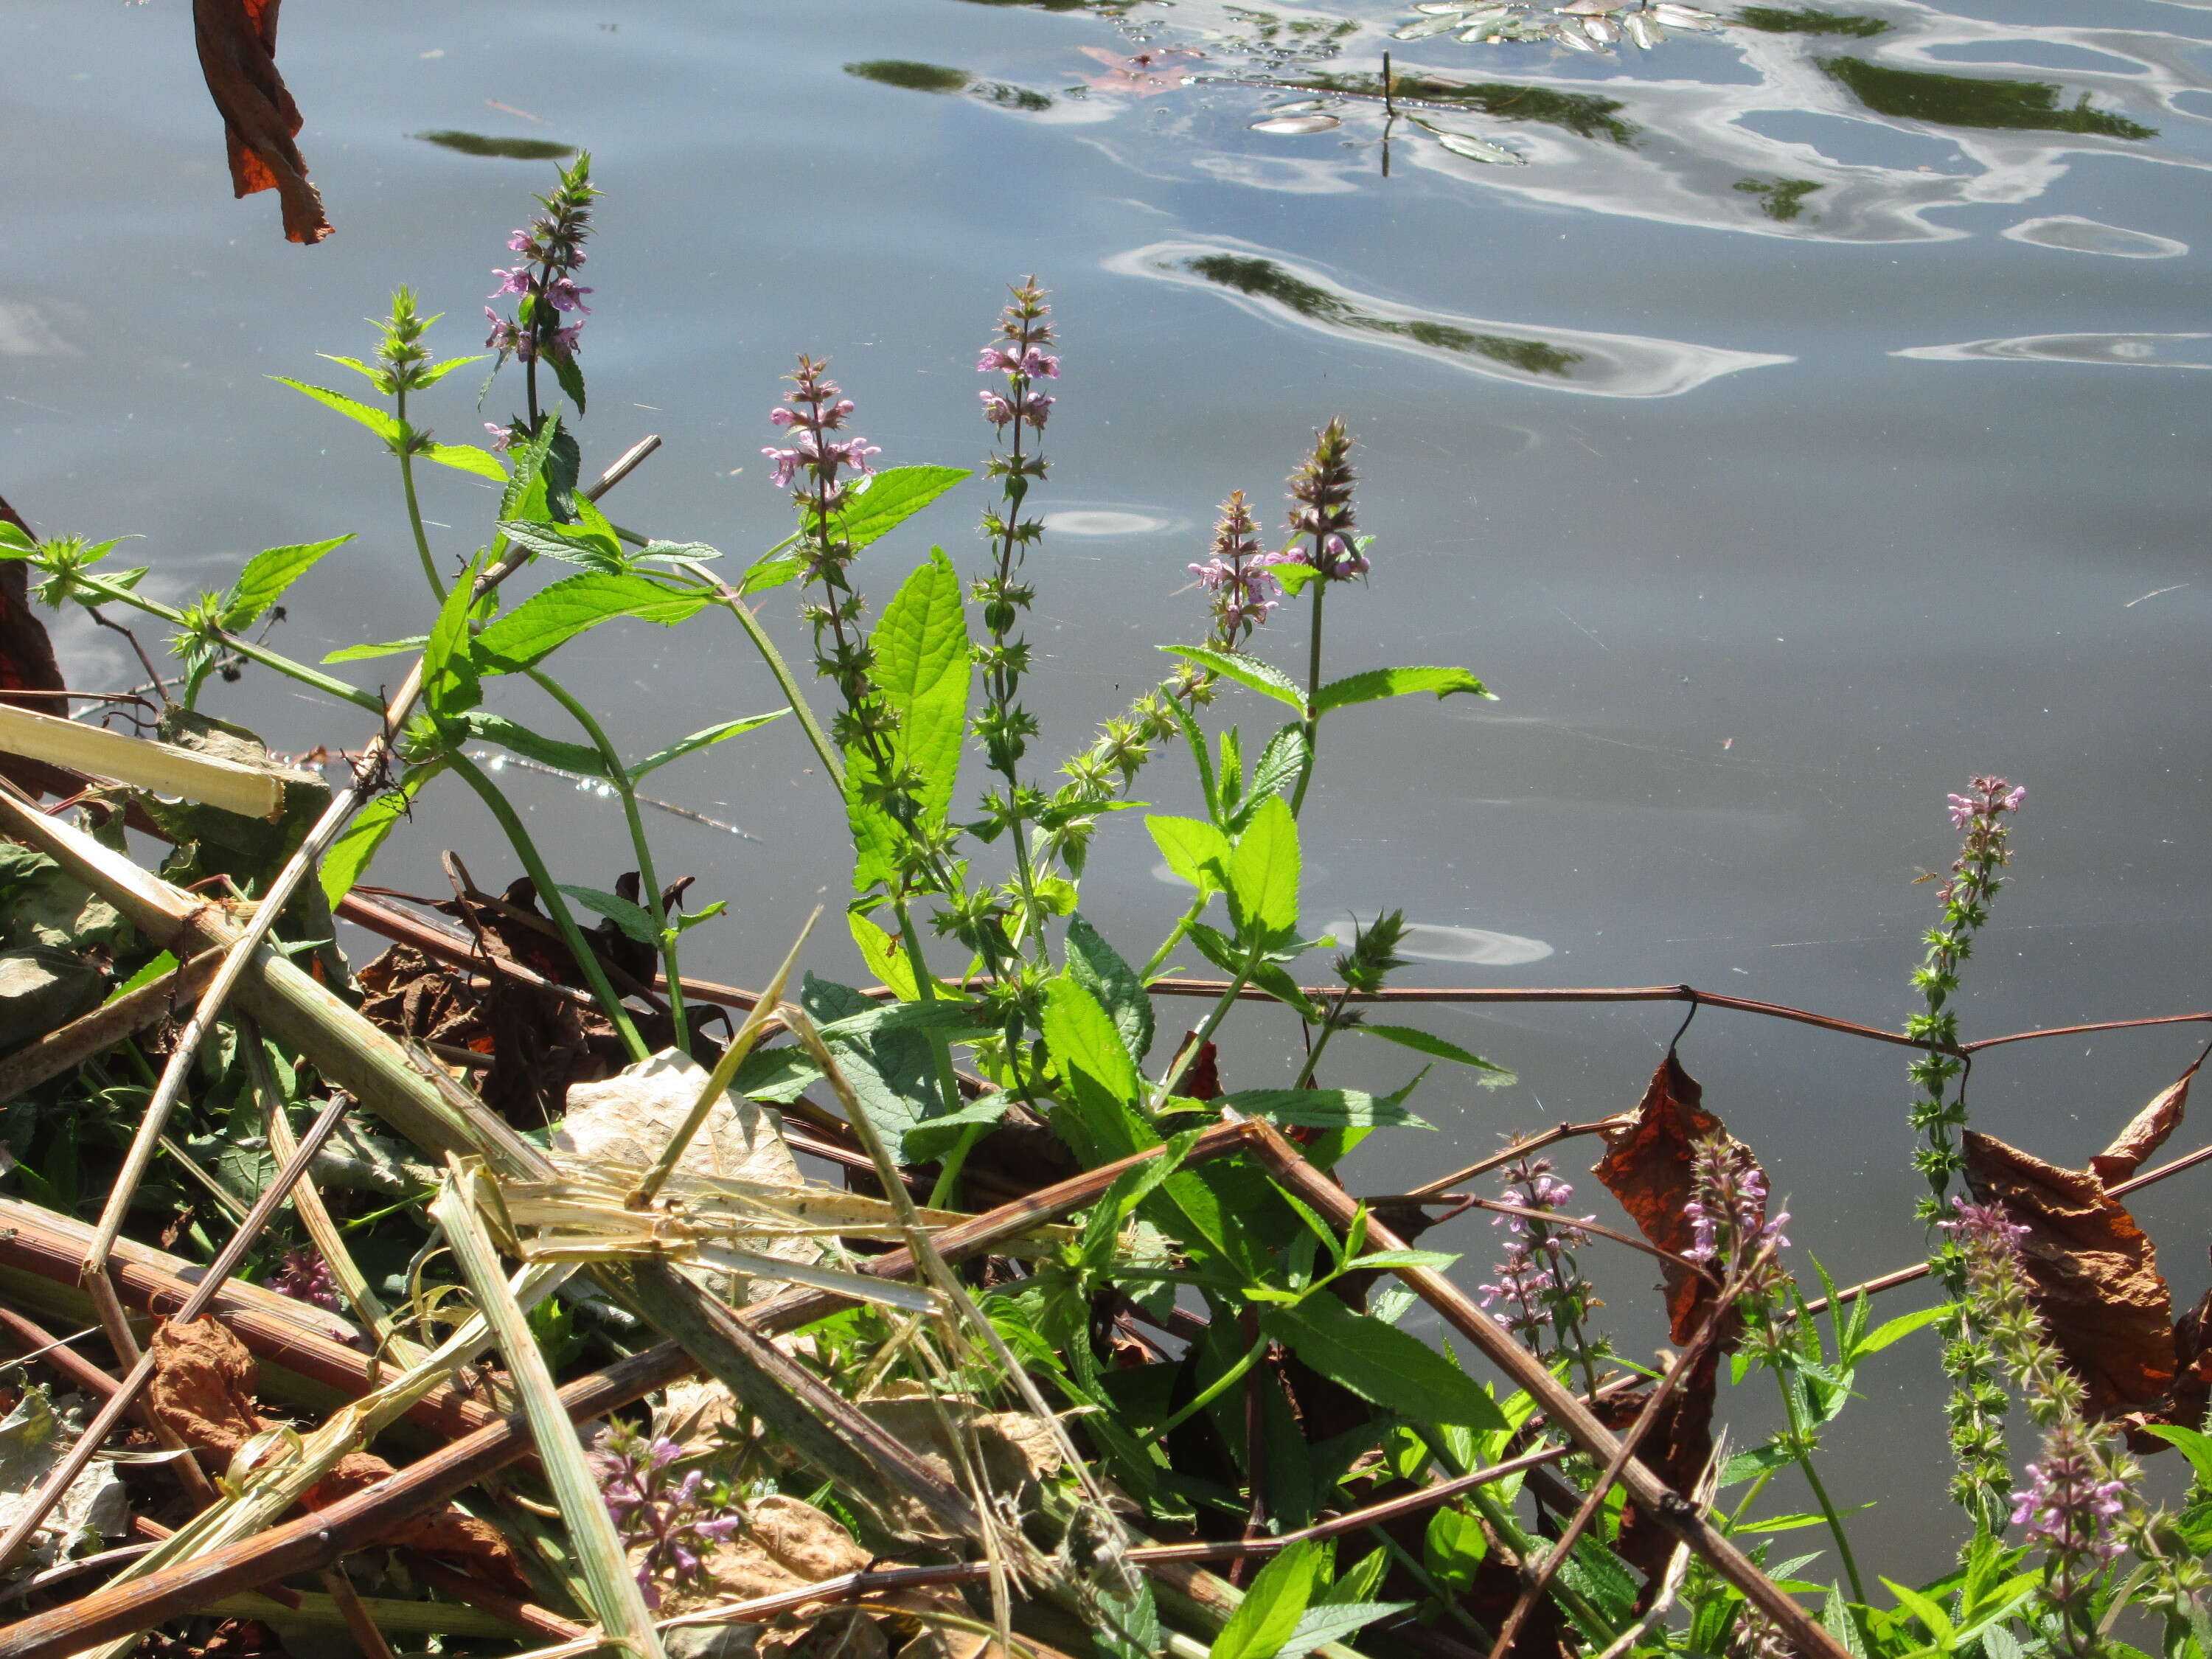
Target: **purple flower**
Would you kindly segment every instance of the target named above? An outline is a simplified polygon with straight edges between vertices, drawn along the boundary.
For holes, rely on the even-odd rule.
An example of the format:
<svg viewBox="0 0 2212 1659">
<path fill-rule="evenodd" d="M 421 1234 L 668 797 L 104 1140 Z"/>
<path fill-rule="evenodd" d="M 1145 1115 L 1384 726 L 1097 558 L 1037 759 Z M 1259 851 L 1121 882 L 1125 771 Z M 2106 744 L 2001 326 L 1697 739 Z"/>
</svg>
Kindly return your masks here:
<svg viewBox="0 0 2212 1659">
<path fill-rule="evenodd" d="M 2002 777 L 1978 776 L 1971 781 L 1972 795 L 1951 794 L 1947 797 L 1950 816 L 1955 828 L 1967 830 L 1981 823 L 1991 826 L 2002 813 L 2019 811 L 2024 800 L 2025 787 L 2012 787 Z"/>
<path fill-rule="evenodd" d="M 654 1577 L 663 1571 L 681 1580 L 696 1577 L 713 1545 L 734 1536 L 743 1528 L 740 1516 L 715 1514 L 701 1500 L 704 1474 L 696 1468 L 672 1481 L 670 1468 L 684 1455 L 684 1448 L 666 1437 L 651 1440 L 632 1426 L 617 1425 L 605 1433 L 592 1457 L 601 1474 L 603 1499 L 627 1547 L 644 1550 L 637 1568 L 638 1580 L 648 1607 L 658 1607 L 661 1597 Z"/>
<path fill-rule="evenodd" d="M 1952 1234 L 1966 1245 L 1983 1245 L 2010 1257 L 2017 1255 L 2019 1243 L 2027 1236 L 2030 1228 L 2013 1222 L 2001 1203 L 1973 1204 L 1962 1194 L 1953 1197 L 1954 1218 L 1936 1223 L 1939 1228 Z"/>
<path fill-rule="evenodd" d="M 267 1288 L 290 1297 L 307 1302 L 331 1312 L 340 1311 L 341 1305 L 335 1277 L 327 1262 L 313 1249 L 302 1248 L 288 1250 L 276 1273 L 267 1280 Z"/>
<path fill-rule="evenodd" d="M 507 453 L 516 434 L 516 428 L 513 426 L 485 422 L 484 426 L 493 448 L 499 453 Z"/>
<path fill-rule="evenodd" d="M 507 295 L 522 295 L 531 292 L 531 269 L 526 264 L 510 269 L 495 268 L 492 274 L 500 280 L 499 284 L 487 297 L 496 299 Z"/>
<path fill-rule="evenodd" d="M 1309 566 L 1325 580 L 1341 581 L 1368 574 L 1369 563 L 1348 537 L 1355 524 L 1351 500 L 1356 478 L 1348 459 L 1353 441 L 1340 417 L 1316 434 L 1316 447 L 1288 481 L 1293 504 L 1288 520 L 1293 537 L 1310 538 L 1310 543 L 1273 556 L 1273 564 Z"/>
<path fill-rule="evenodd" d="M 2108 1523 L 2124 1509 L 2125 1483 L 2112 1478 L 2079 1421 L 2069 1419 L 2060 1422 L 2045 1438 L 2041 1462 L 2027 1467 L 2031 1483 L 2016 1494 L 2011 1523 L 2024 1528 L 2024 1541 L 2041 1545 L 2051 1553 L 2054 1577 L 2063 1570 L 2112 1560 L 2122 1550 Z"/>
<path fill-rule="evenodd" d="M 1769 1244 L 1778 1250 L 1790 1243 L 1782 1230 L 1790 1218 L 1786 1211 L 1768 1215 L 1768 1183 L 1748 1149 L 1723 1133 L 1701 1138 L 1692 1148 L 1692 1178 L 1694 1195 L 1682 1211 L 1692 1221 L 1693 1243 L 1682 1255 L 1689 1261 L 1713 1264 L 1727 1277 L 1741 1273 Z M 1779 1271 L 1771 1264 L 1761 1279 L 1770 1282 Z"/>
<path fill-rule="evenodd" d="M 771 459 L 770 479 L 775 488 L 791 488 L 802 471 L 811 475 L 817 507 L 826 514 L 842 503 L 846 487 L 839 479 L 841 469 L 867 476 L 876 471 L 869 459 L 882 449 L 857 436 L 840 440 L 829 435 L 841 429 L 855 408 L 823 374 L 828 364 L 801 356 L 799 372 L 788 377 L 796 389 L 787 403 L 769 411 L 770 423 L 791 432 L 791 447 L 765 447 L 762 453 Z"/>
<path fill-rule="evenodd" d="M 583 304 L 580 296 L 595 291 L 591 287 L 579 287 L 566 275 L 556 275 L 549 278 L 544 287 L 544 296 L 556 310 L 565 312 L 579 312 L 588 315 L 591 308 Z"/>
<path fill-rule="evenodd" d="M 1033 380 L 1059 377 L 1059 359 L 1044 349 L 1054 339 L 1043 294 L 1031 276 L 1013 291 L 1013 301 L 1005 310 L 1000 324 L 1000 340 L 986 345 L 979 354 L 976 372 L 1006 375 L 1009 385 L 1004 392 L 990 389 L 979 393 L 985 418 L 998 429 L 1024 424 L 1041 433 L 1046 424 L 1054 398 L 1033 388 Z"/>
</svg>

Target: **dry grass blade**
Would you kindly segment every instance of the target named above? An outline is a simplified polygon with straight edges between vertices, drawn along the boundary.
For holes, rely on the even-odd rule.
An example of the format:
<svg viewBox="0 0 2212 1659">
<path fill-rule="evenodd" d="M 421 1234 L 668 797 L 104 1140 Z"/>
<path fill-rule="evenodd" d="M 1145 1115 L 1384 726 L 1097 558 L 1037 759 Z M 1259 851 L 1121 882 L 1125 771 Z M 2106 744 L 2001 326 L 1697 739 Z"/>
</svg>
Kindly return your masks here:
<svg viewBox="0 0 2212 1659">
<path fill-rule="evenodd" d="M 819 906 L 811 914 L 767 988 L 722 1054 L 701 1091 L 696 1104 L 630 1197 L 629 1206 L 641 1209 L 650 1204 L 676 1169 L 684 1152 L 726 1091 L 771 1018 L 799 954 L 822 913 Z"/>
<path fill-rule="evenodd" d="M 466 1170 L 455 1159 L 447 1184 L 430 1206 L 508 1368 L 593 1601 L 593 1609 L 610 1643 L 628 1648 L 639 1659 L 665 1659 L 657 1632 L 584 1450 L 525 1316 L 502 1274 L 477 1211 L 488 1198 L 480 1166 Z"/>
<path fill-rule="evenodd" d="M 0 750 L 168 795 L 179 796 L 245 817 L 273 822 L 281 817 L 284 793 L 283 776 L 274 770 L 249 766 L 147 738 L 0 705 Z M 303 774 L 295 774 L 301 782 L 317 782 Z"/>
</svg>

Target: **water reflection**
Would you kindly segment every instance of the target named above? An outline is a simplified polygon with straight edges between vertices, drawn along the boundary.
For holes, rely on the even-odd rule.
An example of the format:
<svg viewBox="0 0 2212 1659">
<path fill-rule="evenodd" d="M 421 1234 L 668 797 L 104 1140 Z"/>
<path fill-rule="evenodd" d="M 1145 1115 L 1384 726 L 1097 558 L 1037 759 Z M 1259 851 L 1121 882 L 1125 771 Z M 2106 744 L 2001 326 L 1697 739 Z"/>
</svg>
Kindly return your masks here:
<svg viewBox="0 0 2212 1659">
<path fill-rule="evenodd" d="M 2163 258 L 2185 254 L 2190 250 L 2186 242 L 2070 216 L 2057 216 L 2025 220 L 2002 231 L 2003 237 L 2028 244 L 2071 252 L 2131 258 Z"/>
<path fill-rule="evenodd" d="M 563 161 L 577 154 L 575 146 L 548 140 L 489 136 L 457 130 L 439 130 L 412 134 L 416 139 L 471 156 L 528 161 Z"/>
<path fill-rule="evenodd" d="M 2212 349 L 2191 343 L 2212 341 L 2212 333 L 2088 333 L 2031 336 L 1911 348 L 1892 352 L 1893 356 L 1933 361 L 2003 360 L 2196 369 L 2212 368 Z"/>
<path fill-rule="evenodd" d="M 2135 142 L 2158 137 L 2157 130 L 2111 112 L 2090 108 L 2090 93 L 2083 91 L 2074 106 L 2060 106 L 2060 88 L 2049 82 L 1965 76 L 1906 70 L 1844 56 L 1818 60 L 1821 70 L 1849 88 L 1868 108 L 1886 116 L 1974 129 L 2045 131 L 2103 135 Z"/>
<path fill-rule="evenodd" d="M 846 74 L 891 87 L 937 94 L 966 94 L 996 106 L 1028 113 L 1038 113 L 1051 110 L 1055 101 L 1050 95 L 1018 84 L 979 77 L 964 70 L 914 60 L 876 59 L 844 64 Z"/>
<path fill-rule="evenodd" d="M 1790 357 L 1735 351 L 1659 338 L 1496 321 L 1409 307 L 1348 289 L 1268 250 L 1224 240 L 1158 242 L 1110 259 L 1109 270 L 1206 289 L 1259 315 L 1357 342 L 1409 351 L 1491 378 L 1597 396 L 1644 398 L 1680 395 L 1724 374 L 1794 362 Z"/>
<path fill-rule="evenodd" d="M 1541 939 L 1468 926 L 1408 922 L 1397 953 L 1418 960 L 1498 967 L 1522 965 L 1546 959 L 1556 953 L 1553 946 Z M 1353 937 L 1356 919 L 1346 913 L 1328 924 L 1324 930 L 1343 942 Z"/>
</svg>

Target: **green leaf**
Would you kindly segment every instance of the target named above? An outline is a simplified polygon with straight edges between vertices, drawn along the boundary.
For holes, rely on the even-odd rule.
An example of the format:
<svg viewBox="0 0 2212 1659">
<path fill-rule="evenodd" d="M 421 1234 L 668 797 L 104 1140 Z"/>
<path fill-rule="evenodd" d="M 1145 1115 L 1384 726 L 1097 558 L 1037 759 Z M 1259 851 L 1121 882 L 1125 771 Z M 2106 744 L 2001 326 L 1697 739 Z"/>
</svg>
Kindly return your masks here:
<svg viewBox="0 0 2212 1659">
<path fill-rule="evenodd" d="M 854 550 L 868 546 L 971 475 L 968 469 L 932 465 L 918 465 L 889 468 L 875 474 L 869 488 L 854 500 L 843 514 L 842 533 Z"/>
<path fill-rule="evenodd" d="M 220 625 L 234 633 L 248 628 L 324 555 L 354 538 L 351 533 L 318 543 L 289 545 L 264 550 L 247 562 L 225 597 Z"/>
<path fill-rule="evenodd" d="M 538 555 L 605 572 L 622 572 L 627 562 L 617 539 L 607 532 L 583 526 L 535 523 L 525 520 L 503 520 L 496 527 L 514 543 Z"/>
<path fill-rule="evenodd" d="M 283 376 L 270 376 L 272 380 L 286 385 L 368 428 L 388 443 L 397 441 L 400 426 L 394 416 L 332 390 L 313 386 Z"/>
<path fill-rule="evenodd" d="M 2195 1429 L 2167 1425 L 2146 1425 L 2148 1433 L 2166 1440 L 2180 1449 L 2195 1471 L 2197 1486 L 2212 1490 L 2212 1438 Z"/>
<path fill-rule="evenodd" d="M 580 415 L 586 411 L 586 388 L 583 375 L 572 353 L 552 350 L 545 354 L 546 360 L 551 363 L 557 381 L 565 395 L 574 399 Z"/>
<path fill-rule="evenodd" d="M 657 949 L 661 945 L 660 932 L 643 906 L 606 891 L 584 886 L 556 884 L 561 892 L 615 923 L 623 934 L 640 944 Z"/>
<path fill-rule="evenodd" d="M 11 522 L 0 519 L 0 556 L 20 559 L 34 556 L 38 550 L 38 544 Z"/>
<path fill-rule="evenodd" d="M 914 1123 L 906 1131 L 903 1144 L 904 1155 L 915 1164 L 936 1161 L 951 1152 L 969 1128 L 993 1125 L 1003 1121 L 1012 1097 L 1000 1094 L 990 1096 L 950 1113 L 942 1112 Z"/>
<path fill-rule="evenodd" d="M 175 969 L 179 964 L 173 954 L 165 951 L 155 956 L 109 994 L 106 1001 L 111 1003 L 141 988 Z"/>
<path fill-rule="evenodd" d="M 1241 938 L 1271 944 L 1295 936 L 1297 921 L 1301 863 L 1297 823 L 1285 803 L 1273 796 L 1261 805 L 1236 845 L 1228 869 L 1230 903 Z"/>
<path fill-rule="evenodd" d="M 1113 1021 L 1128 1051 L 1139 1064 L 1149 1052 L 1154 1036 L 1154 1018 L 1150 1000 L 1135 973 L 1092 925 L 1079 913 L 1070 916 L 1065 939 L 1066 965 L 1069 976 L 1091 993 Z"/>
<path fill-rule="evenodd" d="M 1468 692 L 1489 700 L 1496 700 L 1479 678 L 1465 669 L 1422 666 L 1370 670 L 1323 685 L 1315 696 L 1316 717 L 1345 706 L 1425 691 L 1434 692 L 1439 700 L 1453 693 Z"/>
<path fill-rule="evenodd" d="M 1227 828 L 1240 832 L 1266 799 L 1294 783 L 1305 764 L 1310 751 L 1302 724 L 1291 723 L 1279 730 L 1262 751 L 1255 765 L 1247 796 L 1230 818 Z"/>
<path fill-rule="evenodd" d="M 1164 1153 L 1121 1172 L 1091 1209 L 1077 1249 L 1084 1269 L 1102 1273 L 1114 1265 L 1119 1236 L 1125 1221 L 1141 1200 L 1175 1174 L 1200 1131 L 1194 1130 L 1172 1137 Z"/>
<path fill-rule="evenodd" d="M 921 989 L 911 963 L 895 938 L 866 915 L 848 911 L 848 928 L 870 971 L 902 1001 L 918 1001 Z"/>
<path fill-rule="evenodd" d="M 428 635 L 417 635 L 388 642 L 366 643 L 341 648 L 325 655 L 321 660 L 325 664 L 374 659 L 422 649 L 428 642 Z"/>
<path fill-rule="evenodd" d="M 1435 1058 L 1448 1060 L 1496 1074 L 1482 1080 L 1486 1086 L 1501 1086 L 1516 1081 L 1513 1073 L 1440 1036 L 1415 1028 L 1390 1024 L 1363 1023 L 1349 1028 Z"/>
<path fill-rule="evenodd" d="M 765 559 L 748 568 L 739 586 L 740 597 L 786 586 L 799 575 L 803 563 L 797 558 Z"/>
<path fill-rule="evenodd" d="M 1223 817 L 1215 776 L 1206 740 L 1195 719 L 1182 700 L 1172 696 L 1163 698 L 1182 729 L 1194 760 L 1210 817 L 1218 824 Z"/>
<path fill-rule="evenodd" d="M 908 1162 L 902 1140 L 908 1130 L 921 1121 L 937 1101 L 933 1058 L 930 1045 L 921 1033 L 908 1030 L 884 1030 L 831 1039 L 831 1047 L 860 1104 L 900 1162 Z M 799 1000 L 823 1027 L 879 1012 L 879 1006 L 854 989 L 807 975 Z"/>
<path fill-rule="evenodd" d="M 1434 1127 L 1393 1101 L 1357 1091 L 1309 1089 L 1269 1089 L 1237 1091 L 1223 1097 L 1222 1103 L 1249 1116 L 1263 1116 L 1280 1125 L 1329 1128 L 1392 1127 Z"/>
<path fill-rule="evenodd" d="M 1847 1360 L 1853 1362 L 1866 1355 L 1879 1352 L 1905 1337 L 1940 1321 L 1950 1313 L 1952 1305 L 1947 1303 L 1890 1320 L 1853 1345 Z"/>
<path fill-rule="evenodd" d="M 377 797 L 356 815 L 324 854 L 319 878 L 327 902 L 334 907 L 366 873 L 378 849 L 425 787 L 445 769 L 445 762 L 439 761 L 409 770 L 398 788 Z"/>
<path fill-rule="evenodd" d="M 486 628 L 477 641 L 479 657 L 487 672 L 507 672 L 533 665 L 574 635 L 616 617 L 630 617 L 671 627 L 696 614 L 708 601 L 699 591 L 673 589 L 639 574 L 589 572 L 554 582 Z"/>
<path fill-rule="evenodd" d="M 1413 1607 L 1411 1602 L 1346 1601 L 1308 1607 L 1275 1659 L 1303 1659 L 1322 1646 L 1333 1643 Z"/>
<path fill-rule="evenodd" d="M 1143 1084 L 1120 1032 L 1096 997 L 1073 977 L 1060 976 L 1046 982 L 1042 1031 L 1056 1062 L 1080 1090 L 1086 1082 L 1115 1103 L 1136 1102 L 1143 1092 Z"/>
<path fill-rule="evenodd" d="M 1202 820 L 1156 814 L 1145 818 L 1146 826 L 1162 852 L 1171 871 L 1204 896 L 1227 889 L 1232 850 L 1227 837 L 1213 824 Z"/>
<path fill-rule="evenodd" d="M 465 445 L 451 445 L 432 442 L 418 452 L 421 458 L 439 465 L 474 474 L 495 482 L 505 483 L 508 476 L 507 470 L 492 453 L 479 447 Z"/>
<path fill-rule="evenodd" d="M 417 389 L 426 389 L 458 368 L 487 360 L 483 355 L 454 358 L 435 365 L 421 368 L 416 371 L 415 383 Z M 344 359 L 337 359 L 357 368 L 362 366 Z"/>
<path fill-rule="evenodd" d="M 433 627 L 423 655 L 423 703 L 434 720 L 459 716 L 482 700 L 481 683 L 472 659 L 471 617 L 473 588 L 478 566 L 475 566 L 452 587 Z"/>
<path fill-rule="evenodd" d="M 1918 1619 L 1932 1635 L 1940 1647 L 1948 1652 L 1955 1639 L 1955 1629 L 1951 1620 L 1939 1604 L 1930 1597 L 1883 1577 L 1881 1582 L 1893 1593 L 1901 1607 Z"/>
<path fill-rule="evenodd" d="M 1245 1591 L 1242 1601 L 1212 1644 L 1207 1659 L 1273 1659 L 1291 1638 L 1311 1600 L 1321 1559 L 1320 1547 L 1310 1540 L 1291 1546 L 1271 1559 Z"/>
<path fill-rule="evenodd" d="M 607 775 L 604 758 L 595 748 L 545 737 L 507 719 L 474 708 L 460 718 L 471 735 L 488 742 L 496 743 L 538 763 L 566 771 L 605 779 Z"/>
<path fill-rule="evenodd" d="M 1201 647 L 1166 646 L 1158 648 L 1281 701 L 1304 715 L 1306 712 L 1304 692 L 1285 674 L 1264 660 L 1238 653 L 1228 653 Z"/>
<path fill-rule="evenodd" d="M 1319 1372 L 1373 1403 L 1418 1420 L 1486 1431 L 1504 1427 L 1504 1419 L 1492 1397 L 1437 1349 L 1378 1319 L 1355 1312 L 1327 1292 L 1309 1297 L 1294 1308 L 1268 1308 L 1260 1313 L 1261 1328 Z"/>
<path fill-rule="evenodd" d="M 942 549 L 933 548 L 928 560 L 914 569 L 885 607 L 870 638 L 877 657 L 870 682 L 899 720 L 891 744 L 894 765 L 921 776 L 918 796 L 923 823 L 936 823 L 945 816 L 951 801 L 965 730 L 972 670 L 961 580 Z"/>
<path fill-rule="evenodd" d="M 639 761 L 628 769 L 633 781 L 671 762 L 702 749 L 747 732 L 788 714 L 788 707 L 757 715 L 740 717 L 722 722 L 694 733 Z"/>
</svg>

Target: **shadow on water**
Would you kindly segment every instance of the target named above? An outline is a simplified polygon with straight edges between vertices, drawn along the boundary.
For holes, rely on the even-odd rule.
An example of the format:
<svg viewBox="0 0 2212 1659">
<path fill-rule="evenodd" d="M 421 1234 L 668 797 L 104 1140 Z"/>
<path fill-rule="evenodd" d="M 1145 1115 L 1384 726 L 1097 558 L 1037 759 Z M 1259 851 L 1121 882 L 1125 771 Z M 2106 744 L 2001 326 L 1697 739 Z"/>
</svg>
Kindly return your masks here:
<svg viewBox="0 0 2212 1659">
<path fill-rule="evenodd" d="M 2136 141 L 2158 137 L 2158 131 L 2111 112 L 2091 109 L 2087 91 L 2071 108 L 2059 105 L 2060 88 L 2048 82 L 1961 76 L 1898 68 L 1850 57 L 1819 59 L 1820 68 L 1877 114 L 1950 126 L 1996 130 L 2047 131 L 2092 134 Z"/>
<path fill-rule="evenodd" d="M 884 85 L 936 94 L 964 94 L 1004 108 L 1035 112 L 1052 109 L 1054 100 L 1048 94 L 1010 82 L 982 79 L 964 70 L 912 60 L 881 59 L 844 64 L 845 73 Z"/>
<path fill-rule="evenodd" d="M 1583 138 L 1602 138 L 1624 146 L 1632 145 L 1638 128 L 1619 115 L 1626 106 L 1620 100 L 1593 94 L 1565 92 L 1538 85 L 1507 82 L 1468 82 L 1433 73 L 1400 73 L 1393 75 L 1389 90 L 1399 102 L 1417 106 L 1425 104 L 1474 111 L 1504 119 L 1540 123 L 1557 126 Z M 1385 92 L 1380 74 L 1319 74 L 1269 83 L 1283 88 L 1382 100 Z"/>
<path fill-rule="evenodd" d="M 576 155 L 576 147 L 549 140 L 495 137 L 454 130 L 423 131 L 411 136 L 423 142 L 471 156 L 535 161 L 564 160 Z"/>
</svg>

